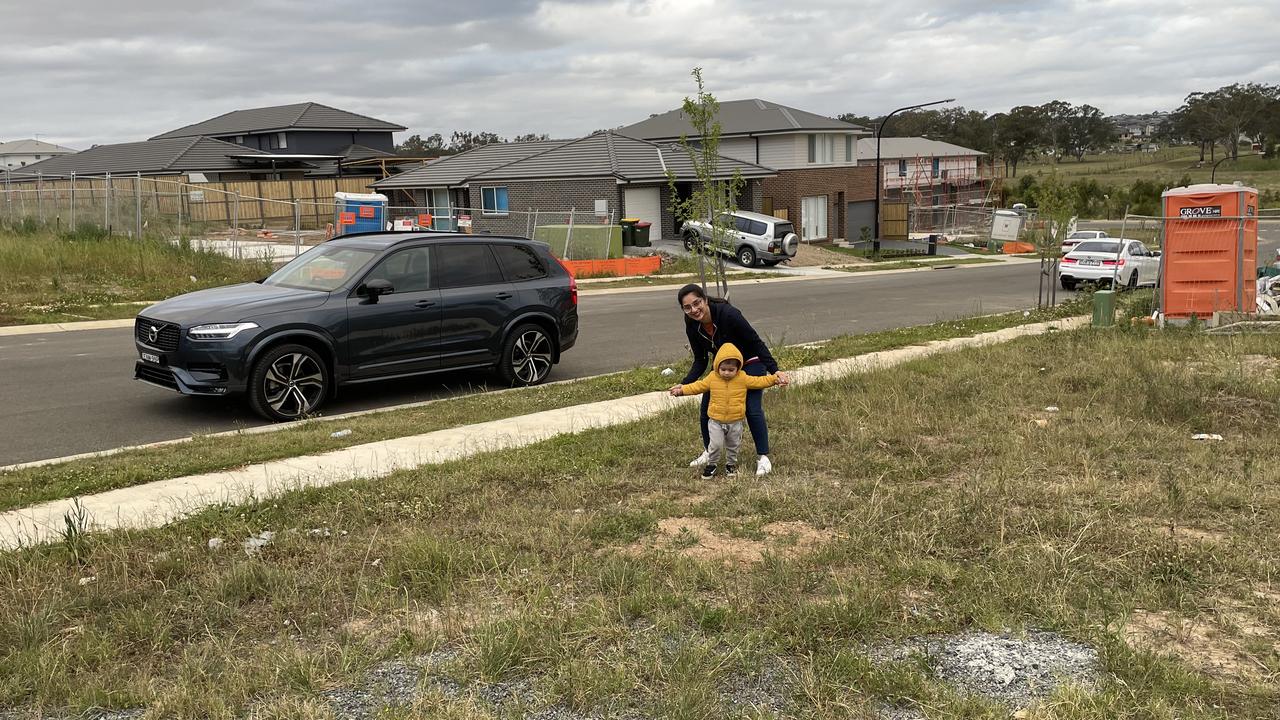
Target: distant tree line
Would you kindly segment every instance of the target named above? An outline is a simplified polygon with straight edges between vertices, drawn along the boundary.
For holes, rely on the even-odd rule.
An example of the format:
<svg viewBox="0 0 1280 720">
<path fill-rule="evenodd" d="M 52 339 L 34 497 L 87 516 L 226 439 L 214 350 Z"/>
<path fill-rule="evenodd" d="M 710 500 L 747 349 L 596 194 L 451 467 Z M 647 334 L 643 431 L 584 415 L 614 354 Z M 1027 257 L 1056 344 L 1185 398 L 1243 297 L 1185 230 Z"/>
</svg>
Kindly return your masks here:
<svg viewBox="0 0 1280 720">
<path fill-rule="evenodd" d="M 1160 136 L 1170 140 L 1197 143 L 1200 148 L 1200 160 L 1204 162 L 1207 149 L 1210 161 L 1216 159 L 1216 148 L 1221 147 L 1230 157 L 1237 158 L 1241 141 L 1248 139 L 1261 145 L 1265 156 L 1274 157 L 1280 136 L 1280 86 L 1255 83 L 1241 84 L 1237 83 L 1208 92 L 1194 92 L 1188 95 L 1183 104 L 1162 123 L 1159 132 Z"/>
<path fill-rule="evenodd" d="M 435 133 L 424 138 L 418 134 L 412 135 L 396 146 L 396 155 L 415 157 L 426 157 L 456 154 L 481 146 L 494 143 L 525 142 L 550 139 L 550 135 L 543 133 L 528 133 L 508 139 L 491 132 L 453 131 L 447 144 L 441 133 Z"/>
<path fill-rule="evenodd" d="M 1004 164 L 1010 176 L 1016 176 L 1018 165 L 1047 150 L 1060 162 L 1070 156 L 1082 161 L 1084 155 L 1112 148 L 1119 136 L 1119 128 L 1098 108 L 1088 104 L 1076 105 L 1057 100 L 1036 106 L 1021 105 L 1004 112 L 990 114 L 961 107 L 909 111 L 895 116 L 884 129 L 883 137 L 927 137 L 982 151 Z M 1200 144 L 1202 161 L 1207 149 L 1211 160 L 1216 145 L 1235 156 L 1243 139 L 1261 143 L 1267 155 L 1273 155 L 1280 138 L 1280 86 L 1251 83 L 1229 85 L 1210 92 L 1192 92 L 1181 107 L 1162 122 L 1153 139 Z M 839 119 L 874 129 L 883 119 L 849 113 Z"/>
</svg>

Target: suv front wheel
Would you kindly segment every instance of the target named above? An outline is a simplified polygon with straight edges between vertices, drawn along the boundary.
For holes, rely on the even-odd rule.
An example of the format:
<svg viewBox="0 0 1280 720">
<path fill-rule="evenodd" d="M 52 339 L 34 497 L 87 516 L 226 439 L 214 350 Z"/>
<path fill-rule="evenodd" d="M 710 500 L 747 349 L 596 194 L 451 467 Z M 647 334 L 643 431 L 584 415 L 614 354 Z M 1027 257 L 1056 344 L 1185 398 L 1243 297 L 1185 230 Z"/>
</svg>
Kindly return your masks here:
<svg viewBox="0 0 1280 720">
<path fill-rule="evenodd" d="M 249 403 L 253 410 L 266 419 L 274 421 L 296 420 L 312 413 L 323 403 L 330 390 L 330 380 L 328 368 L 320 356 L 312 349 L 302 345 L 286 344 L 268 350 L 254 366 L 249 383 Z"/>
<path fill-rule="evenodd" d="M 525 324 L 517 327 L 508 337 L 504 345 L 499 364 L 499 374 L 506 383 L 513 386 L 525 386 L 537 384 L 546 378 L 552 368 L 554 355 L 554 342 L 543 327 L 533 324 Z"/>
</svg>

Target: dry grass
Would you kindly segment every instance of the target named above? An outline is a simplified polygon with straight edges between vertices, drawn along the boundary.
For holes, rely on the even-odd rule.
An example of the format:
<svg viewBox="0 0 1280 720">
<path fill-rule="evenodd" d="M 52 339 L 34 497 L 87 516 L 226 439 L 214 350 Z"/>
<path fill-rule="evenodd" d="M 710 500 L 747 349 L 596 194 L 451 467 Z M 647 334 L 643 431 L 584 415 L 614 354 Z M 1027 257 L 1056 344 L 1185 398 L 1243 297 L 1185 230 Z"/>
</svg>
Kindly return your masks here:
<svg viewBox="0 0 1280 720">
<path fill-rule="evenodd" d="M 1066 688 L 1029 712 L 1032 718 L 1269 718 L 1280 702 L 1276 560 L 1280 555 L 1280 477 L 1274 458 L 1280 380 L 1270 375 L 1182 371 L 1166 362 L 1203 358 L 1230 368 L 1247 356 L 1277 357 L 1270 339 L 1127 330 L 1064 333 L 929 359 L 836 382 L 772 392 L 767 398 L 776 473 L 704 482 L 678 460 L 696 451 L 696 420 L 683 409 L 650 421 L 557 439 L 538 445 L 241 507 L 220 508 L 164 529 L 90 537 L 0 556 L 0 708 L 148 707 L 152 716 L 205 718 L 326 716 L 325 691 L 356 686 L 386 659 L 431 658 L 414 704 L 385 717 L 528 717 L 555 709 L 565 717 L 874 717 L 879 706 L 914 707 L 930 718 L 1004 718 L 1011 710 L 958 692 L 917 664 L 872 662 L 867 645 L 911 636 L 974 629 L 1047 628 L 1099 648 L 1105 677 L 1097 689 Z M 1169 648 L 1172 641 L 1198 648 L 1200 633 L 1216 647 L 1240 650 L 1239 665 L 1206 664 Z M 1244 418 L 1201 400 L 1219 394 L 1271 402 L 1259 417 Z M 274 542 L 252 556 L 238 541 L 265 528 L 279 531 Z M 1028 422 L 1050 404 L 1062 408 L 1045 428 Z M 1211 538 L 1161 533 L 1169 525 L 1215 533 Z M 1194 432 L 1220 432 L 1222 443 L 1192 443 Z M 207 549 L 211 536 L 227 539 L 221 550 Z"/>
<path fill-rule="evenodd" d="M 58 233 L 27 226 L 0 229 L 0 325 L 24 324 L 132 317 L 140 311 L 139 302 L 152 302 L 189 291 L 253 280 L 268 275 L 273 267 L 269 261 L 240 261 L 209 251 L 196 250 L 150 236 L 141 240 L 109 235 L 94 227 Z"/>
</svg>

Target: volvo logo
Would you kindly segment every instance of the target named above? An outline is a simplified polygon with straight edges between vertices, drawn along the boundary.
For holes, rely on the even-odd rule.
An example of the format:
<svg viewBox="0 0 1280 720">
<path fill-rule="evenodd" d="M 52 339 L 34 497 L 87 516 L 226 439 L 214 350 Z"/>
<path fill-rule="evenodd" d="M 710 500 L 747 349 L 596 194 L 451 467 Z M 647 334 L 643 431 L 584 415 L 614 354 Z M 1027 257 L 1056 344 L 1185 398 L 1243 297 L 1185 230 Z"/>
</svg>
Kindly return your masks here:
<svg viewBox="0 0 1280 720">
<path fill-rule="evenodd" d="M 152 343 L 156 342 L 159 332 L 159 328 L 153 325 L 149 327 L 148 334 L 147 332 L 148 341 Z"/>
</svg>

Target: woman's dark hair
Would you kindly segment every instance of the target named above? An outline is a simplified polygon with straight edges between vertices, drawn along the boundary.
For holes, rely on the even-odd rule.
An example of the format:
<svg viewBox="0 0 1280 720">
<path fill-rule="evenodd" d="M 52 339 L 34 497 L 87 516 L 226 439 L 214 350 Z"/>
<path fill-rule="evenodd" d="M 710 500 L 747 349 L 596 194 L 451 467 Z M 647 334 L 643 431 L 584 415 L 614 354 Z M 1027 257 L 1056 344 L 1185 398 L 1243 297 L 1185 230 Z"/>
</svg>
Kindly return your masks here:
<svg viewBox="0 0 1280 720">
<path fill-rule="evenodd" d="M 694 283 L 683 285 L 679 290 L 677 296 L 677 301 L 678 305 L 682 305 L 684 296 L 691 293 L 697 297 L 709 303 L 727 303 L 728 301 L 720 297 L 709 298 L 702 287 L 698 284 Z"/>
</svg>

